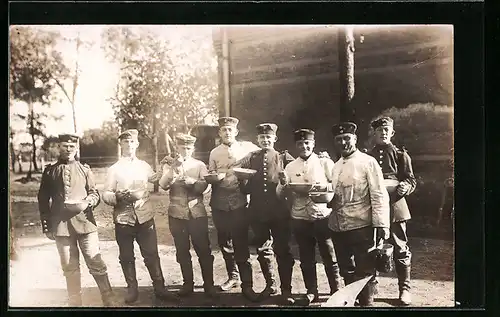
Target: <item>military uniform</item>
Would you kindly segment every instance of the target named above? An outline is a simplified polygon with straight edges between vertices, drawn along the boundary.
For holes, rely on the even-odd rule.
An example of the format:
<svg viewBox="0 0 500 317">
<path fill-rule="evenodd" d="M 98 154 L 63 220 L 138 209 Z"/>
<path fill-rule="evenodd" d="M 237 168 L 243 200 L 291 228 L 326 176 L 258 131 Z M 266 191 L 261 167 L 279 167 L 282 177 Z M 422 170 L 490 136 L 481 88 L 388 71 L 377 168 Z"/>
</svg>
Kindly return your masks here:
<svg viewBox="0 0 500 317">
<path fill-rule="evenodd" d="M 76 161 L 73 156 L 68 159 L 61 158 L 55 163 L 46 167 L 43 173 L 40 188 L 38 194 L 38 202 L 43 233 L 53 233 L 61 261 L 63 271 L 66 278 L 68 292 L 71 306 L 81 306 L 81 283 L 79 253 L 79 248 L 83 255 L 90 273 L 96 281 L 101 292 L 103 301 L 106 306 L 114 305 L 113 293 L 108 278 L 106 265 L 100 256 L 99 242 L 96 223 L 92 211 L 100 202 L 100 197 L 95 185 L 93 174 L 89 166 Z M 64 202 L 70 200 L 84 200 L 88 202 L 88 208 L 76 214 L 66 209 Z M 76 144 L 79 136 L 68 134 L 61 134 L 58 141 Z"/>
<path fill-rule="evenodd" d="M 251 153 L 240 162 L 240 167 L 253 169 L 257 171 L 242 187 L 243 192 L 250 195 L 249 211 L 251 227 L 254 233 L 254 240 L 257 246 L 258 260 L 266 282 L 266 288 L 260 295 L 270 295 L 274 293 L 275 279 L 271 261 L 274 254 L 276 254 L 281 285 L 282 295 L 291 294 L 291 281 L 294 262 L 289 246 L 290 234 L 290 214 L 284 201 L 276 196 L 276 188 L 279 183 L 279 174 L 289 162 L 293 161 L 293 157 L 286 152 L 280 153 L 273 149 L 261 149 Z M 273 124 L 262 124 L 257 126 L 257 133 L 276 135 L 277 126 Z"/>
<path fill-rule="evenodd" d="M 227 282 L 222 284 L 221 287 L 224 291 L 235 286 L 241 277 L 241 285 L 243 294 L 250 294 L 253 285 L 248 240 L 249 221 L 247 209 L 247 196 L 241 192 L 238 181 L 231 168 L 233 164 L 247 155 L 251 152 L 260 148 L 251 142 L 241 141 L 237 141 L 230 145 L 221 144 L 212 150 L 209 157 L 209 171 L 223 172 L 227 174 L 223 180 L 212 184 L 212 190 L 210 203 L 214 224 L 217 230 L 218 242 L 225 261 L 227 273 L 229 278 Z M 239 119 L 229 117 L 223 117 L 219 119 L 219 127 L 230 126 L 236 128 Z M 252 295 L 246 297 L 253 297 L 253 293 Z"/>
<path fill-rule="evenodd" d="M 158 250 L 157 235 L 154 217 L 154 211 L 149 200 L 149 194 L 147 190 L 148 182 L 155 182 L 157 175 L 147 163 L 134 156 L 123 157 L 110 167 L 107 172 L 103 197 L 103 201 L 107 204 L 113 206 L 113 215 L 115 226 L 115 235 L 119 250 L 119 259 L 128 288 L 128 292 L 125 302 L 130 303 L 136 301 L 138 297 L 138 283 L 136 277 L 136 271 L 134 249 L 134 239 L 138 244 L 153 283 L 155 295 L 161 299 L 170 300 L 174 299 L 172 295 L 167 292 L 164 285 L 164 280 Z M 144 188 L 145 192 L 143 197 L 135 201 L 118 197 L 117 193 L 126 190 L 135 190 Z M 138 130 L 130 129 L 120 134 L 119 138 L 131 138 L 137 141 Z"/>
<path fill-rule="evenodd" d="M 208 227 L 208 217 L 203 201 L 203 194 L 208 185 L 204 178 L 207 173 L 207 168 L 203 162 L 191 157 L 184 159 L 179 157 L 169 165 L 164 165 L 163 174 L 158 184 L 165 190 L 169 190 L 170 203 L 168 208 L 169 222 L 169 228 L 174 240 L 177 261 L 180 265 L 184 283 L 179 295 L 186 296 L 194 292 L 194 285 L 193 269 L 190 251 L 190 238 L 197 254 L 203 277 L 205 293 L 210 296 L 214 295 L 213 264 L 214 258 L 211 252 Z M 178 134 L 175 139 L 178 145 L 194 145 L 196 138 L 189 135 Z M 193 184 L 186 184 L 180 177 L 191 177 L 197 181 Z"/>
<path fill-rule="evenodd" d="M 332 294 L 340 288 L 341 279 L 334 246 L 328 226 L 328 220 L 331 210 L 326 203 L 315 203 L 306 195 L 300 195 L 293 193 L 290 197 L 292 203 L 291 212 L 293 234 L 299 247 L 300 266 L 307 291 L 306 297 L 311 302 L 318 299 L 318 289 L 315 248 L 317 244 Z M 286 166 L 285 173 L 292 183 L 313 183 L 327 184 L 331 182 L 334 163 L 330 158 L 321 158 L 313 152 L 307 159 L 297 158 Z M 304 140 L 314 140 L 314 131 L 306 129 L 296 130 L 294 135 L 295 141 Z M 277 191 L 288 191 L 286 187 Z"/>
<path fill-rule="evenodd" d="M 394 245 L 394 254 L 395 266 L 398 277 L 400 293 L 404 290 L 410 291 L 410 282 L 411 254 L 408 244 L 407 227 L 407 221 L 411 219 L 411 215 L 405 197 L 411 194 L 416 189 L 416 180 L 413 172 L 410 155 L 403 149 L 399 149 L 391 143 L 386 144 L 377 145 L 368 153 L 375 158 L 382 169 L 384 179 L 393 179 L 406 184 L 409 188 L 404 195 L 399 195 L 396 191 L 389 194 L 391 207 L 391 237 L 389 242 Z M 374 129 L 383 126 L 393 126 L 393 120 L 387 117 L 383 117 L 371 123 Z"/>
<path fill-rule="evenodd" d="M 367 251 L 374 246 L 374 228 L 386 228 L 387 231 L 390 226 L 389 207 L 389 198 L 383 183 L 382 171 L 374 158 L 356 149 L 353 153 L 345 157 L 341 157 L 335 164 L 332 173 L 332 183 L 335 193 L 334 197 L 330 204 L 332 208 L 332 212 L 329 218 L 329 228 L 333 231 L 332 235 L 342 276 L 346 285 L 371 275 L 376 274 L 374 257 Z M 372 277 L 357 297 L 361 306 L 369 306 L 373 305 L 376 284 L 376 280 Z M 353 123 L 342 123 L 332 127 L 332 135 L 355 134 L 357 126 Z"/>
</svg>

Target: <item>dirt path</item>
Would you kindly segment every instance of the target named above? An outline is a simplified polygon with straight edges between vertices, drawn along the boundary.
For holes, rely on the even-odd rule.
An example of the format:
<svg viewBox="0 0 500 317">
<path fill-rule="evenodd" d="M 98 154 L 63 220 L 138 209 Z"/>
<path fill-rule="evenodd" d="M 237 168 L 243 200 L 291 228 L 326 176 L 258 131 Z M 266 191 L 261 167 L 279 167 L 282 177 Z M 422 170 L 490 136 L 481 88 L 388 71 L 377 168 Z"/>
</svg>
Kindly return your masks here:
<svg viewBox="0 0 500 317">
<path fill-rule="evenodd" d="M 60 307 L 65 305 L 66 294 L 65 287 L 65 281 L 61 272 L 56 249 L 53 242 L 42 237 L 25 237 L 18 241 L 20 256 L 19 260 L 11 262 L 10 271 L 10 288 L 9 305 L 15 307 Z M 222 294 L 218 301 L 208 302 L 202 294 L 202 286 L 201 273 L 195 255 L 192 253 L 195 272 L 196 293 L 190 298 L 176 304 L 163 303 L 155 301 L 152 295 L 151 283 L 146 269 L 141 259 L 137 260 L 138 281 L 140 288 L 140 300 L 133 306 L 154 307 L 185 306 L 229 306 L 236 307 L 251 306 L 274 307 L 278 306 L 274 298 L 258 305 L 247 302 L 238 293 L 239 289 L 235 289 L 229 293 Z M 414 306 L 453 306 L 453 282 L 424 279 L 417 279 L 413 281 Z M 111 283 L 116 289 L 118 295 L 122 296 L 125 291 L 125 286 L 118 260 L 118 250 L 115 241 L 102 241 L 101 246 L 102 256 L 108 267 Z M 160 245 L 160 254 L 163 270 L 168 288 L 172 290 L 178 289 L 182 280 L 179 267 L 175 260 L 175 251 L 172 246 Z M 381 276 L 380 281 L 380 290 L 376 300 L 376 307 L 390 307 L 395 305 L 395 299 L 397 295 L 397 280 L 391 276 Z M 85 265 L 81 264 L 84 306 L 102 306 L 98 290 Z M 223 262 L 220 252 L 216 250 L 215 255 L 214 275 L 216 284 L 223 282 L 226 276 Z M 319 289 L 322 294 L 320 303 L 313 306 L 318 306 L 327 299 L 328 286 L 322 264 L 318 264 Z M 256 259 L 252 256 L 254 270 L 255 290 L 260 292 L 264 287 L 264 281 Z M 298 262 L 294 268 L 293 283 L 294 293 L 302 293 L 305 291 L 302 281 Z M 416 276 L 422 274 L 417 271 Z M 140 254 L 137 247 L 136 252 Z"/>
</svg>

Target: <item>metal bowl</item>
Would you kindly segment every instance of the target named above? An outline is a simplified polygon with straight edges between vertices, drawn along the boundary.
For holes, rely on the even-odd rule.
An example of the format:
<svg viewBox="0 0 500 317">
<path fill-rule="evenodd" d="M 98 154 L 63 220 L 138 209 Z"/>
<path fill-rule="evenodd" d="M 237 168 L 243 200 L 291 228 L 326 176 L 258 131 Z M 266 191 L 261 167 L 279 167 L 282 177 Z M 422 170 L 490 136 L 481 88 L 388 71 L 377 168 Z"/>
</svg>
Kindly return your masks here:
<svg viewBox="0 0 500 317">
<path fill-rule="evenodd" d="M 68 211 L 72 213 L 79 213 L 85 210 L 89 207 L 89 202 L 84 200 L 68 200 L 64 202 L 64 208 Z"/>
<path fill-rule="evenodd" d="M 243 179 L 243 180 L 251 178 L 257 171 L 252 169 L 240 168 L 234 168 L 233 170 L 235 174 L 238 179 Z"/>
<path fill-rule="evenodd" d="M 334 192 L 309 192 L 309 196 L 312 201 L 316 203 L 326 203 L 330 202 L 333 198 L 334 196 Z"/>
<path fill-rule="evenodd" d="M 220 181 L 225 178 L 226 174 L 227 173 L 211 173 L 206 175 L 205 174 L 204 178 L 208 183 L 212 183 Z"/>
<path fill-rule="evenodd" d="M 129 193 L 130 197 L 135 200 L 138 200 L 143 198 L 146 194 L 147 190 L 145 189 L 137 189 L 133 190 L 130 190 Z"/>
<path fill-rule="evenodd" d="M 390 179 L 384 179 L 384 184 L 388 192 L 390 193 L 394 192 L 399 184 L 399 182 L 398 180 Z"/>
<path fill-rule="evenodd" d="M 314 185 L 315 184 L 309 183 L 289 183 L 288 186 L 291 190 L 297 193 L 307 194 L 308 193 L 311 191 Z"/>
</svg>

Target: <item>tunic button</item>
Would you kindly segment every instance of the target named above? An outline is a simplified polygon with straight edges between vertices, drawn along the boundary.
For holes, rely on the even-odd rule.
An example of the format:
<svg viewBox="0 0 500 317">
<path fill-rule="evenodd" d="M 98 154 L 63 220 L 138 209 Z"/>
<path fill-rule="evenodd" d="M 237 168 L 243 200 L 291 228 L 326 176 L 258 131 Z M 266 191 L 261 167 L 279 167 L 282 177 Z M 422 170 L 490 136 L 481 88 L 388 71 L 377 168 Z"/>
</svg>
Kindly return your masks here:
<svg viewBox="0 0 500 317">
<path fill-rule="evenodd" d="M 265 187 L 268 185 L 265 183 L 262 185 Z"/>
<path fill-rule="evenodd" d="M 268 174 L 265 172 L 262 174 L 265 176 Z"/>
<path fill-rule="evenodd" d="M 381 161 L 379 161 L 379 164 L 383 164 L 383 162 Z"/>
<path fill-rule="evenodd" d="M 267 170 L 267 167 L 262 168 L 265 170 Z M 266 165 L 266 163 L 263 164 Z"/>
<path fill-rule="evenodd" d="M 264 189 L 264 192 L 267 192 L 267 189 Z"/>
<path fill-rule="evenodd" d="M 381 150 L 379 150 L 380 153 L 384 153 L 383 152 L 382 148 Z"/>
</svg>

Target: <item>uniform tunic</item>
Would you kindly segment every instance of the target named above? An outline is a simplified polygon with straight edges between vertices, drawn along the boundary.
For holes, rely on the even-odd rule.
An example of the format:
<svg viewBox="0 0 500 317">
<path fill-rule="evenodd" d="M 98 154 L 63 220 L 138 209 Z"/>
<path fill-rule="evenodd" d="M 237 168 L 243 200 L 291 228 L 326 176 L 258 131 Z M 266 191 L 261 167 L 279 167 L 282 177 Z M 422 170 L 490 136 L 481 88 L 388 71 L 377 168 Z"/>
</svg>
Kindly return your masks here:
<svg viewBox="0 0 500 317">
<path fill-rule="evenodd" d="M 287 217 L 289 215 L 283 200 L 277 197 L 276 192 L 276 188 L 279 183 L 279 172 L 290 162 L 294 160 L 292 156 L 287 153 L 282 154 L 273 149 L 269 150 L 261 149 L 250 154 L 240 163 L 241 167 L 246 168 L 253 169 L 257 171 L 249 180 L 243 190 L 245 194 L 250 194 L 250 200 L 249 207 L 253 216 L 261 221 L 266 221 L 271 219 Z"/>
<path fill-rule="evenodd" d="M 390 228 L 389 213 L 389 198 L 386 190 L 383 184 L 382 172 L 376 161 L 368 155 L 359 151 L 357 151 L 347 157 L 342 157 L 337 161 L 333 170 L 333 179 L 332 183 L 335 190 L 335 196 L 331 203 L 333 211 L 330 217 L 329 226 L 331 230 L 339 232 L 352 230 L 370 226 Z"/>
<path fill-rule="evenodd" d="M 334 163 L 331 159 L 325 158 L 319 158 L 317 154 L 313 153 L 307 160 L 299 157 L 286 166 L 285 171 L 286 174 L 289 178 L 291 183 L 315 183 L 326 184 L 331 182 Z M 313 221 L 311 220 L 323 219 L 327 218 L 331 212 L 331 210 L 326 203 L 315 203 L 306 195 L 301 196 L 299 195 L 293 194 L 293 198 L 291 214 L 292 218 Z M 282 190 L 280 185 L 278 191 Z"/>
<path fill-rule="evenodd" d="M 115 192 L 127 189 L 147 189 L 148 181 L 155 173 L 148 163 L 135 157 L 122 157 L 114 164 L 109 168 L 106 177 L 103 199 L 108 204 L 114 205 L 114 210 L 113 214 L 115 223 L 118 224 L 134 226 L 137 222 L 141 224 L 146 222 L 154 217 L 154 211 L 151 206 L 149 200 L 149 192 L 147 191 L 144 197 L 132 203 L 116 202 Z"/>
<path fill-rule="evenodd" d="M 414 176 L 410 157 L 406 151 L 399 149 L 391 143 L 386 145 L 377 145 L 368 153 L 375 158 L 382 169 L 384 179 L 392 179 L 407 183 L 411 187 L 402 197 L 396 192 L 390 194 L 390 197 L 392 206 L 391 211 L 392 213 L 391 218 L 393 222 L 405 221 L 411 219 L 411 216 L 405 197 L 412 193 L 416 187 L 416 180 Z"/>
<path fill-rule="evenodd" d="M 235 163 L 243 158 L 251 152 L 259 149 L 260 148 L 251 142 L 243 141 L 237 141 L 229 146 L 222 143 L 211 151 L 209 159 L 209 171 L 226 172 L 226 177 L 219 183 L 213 184 L 210 206 L 214 209 L 226 211 L 238 209 L 247 205 L 247 197 L 241 192 L 238 180 L 230 168 Z"/>
<path fill-rule="evenodd" d="M 170 202 L 168 212 L 169 216 L 174 218 L 187 220 L 193 218 L 206 217 L 207 213 L 203 201 L 203 193 L 207 187 L 207 182 L 203 179 L 207 172 L 207 168 L 203 162 L 193 158 L 189 158 L 185 161 L 176 160 L 173 166 L 165 165 L 163 169 L 163 175 L 160 181 L 160 186 L 165 190 L 170 189 Z M 191 177 L 197 180 L 195 184 L 191 187 L 187 187 L 179 181 L 173 182 L 172 168 L 177 175 Z"/>
<path fill-rule="evenodd" d="M 78 234 L 83 234 L 97 231 L 96 223 L 92 211 L 100 202 L 100 197 L 95 185 L 93 174 L 88 166 L 74 160 L 66 161 L 60 160 L 52 165 L 48 165 L 44 170 L 38 195 L 38 200 L 43 232 L 52 232 L 57 236 L 69 236 L 73 230 Z M 75 215 L 64 208 L 64 201 L 69 200 L 82 200 L 83 198 L 89 202 L 89 208 Z"/>
</svg>

